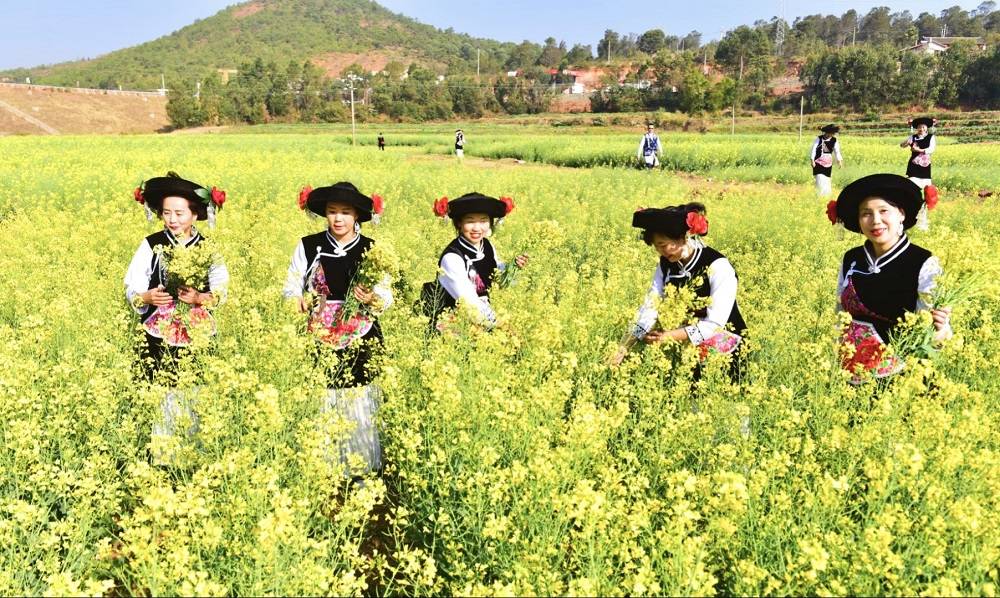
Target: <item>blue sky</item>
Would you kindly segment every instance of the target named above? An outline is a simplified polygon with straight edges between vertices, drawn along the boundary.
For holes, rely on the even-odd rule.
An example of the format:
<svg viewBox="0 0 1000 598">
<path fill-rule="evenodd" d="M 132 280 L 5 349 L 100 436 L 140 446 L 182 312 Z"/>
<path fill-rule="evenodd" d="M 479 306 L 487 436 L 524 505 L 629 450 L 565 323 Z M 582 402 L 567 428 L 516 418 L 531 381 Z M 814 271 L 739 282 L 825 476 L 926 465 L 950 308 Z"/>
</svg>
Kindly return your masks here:
<svg viewBox="0 0 1000 598">
<path fill-rule="evenodd" d="M 650 0 L 620 4 L 601 0 L 381 0 L 385 7 L 429 24 L 478 36 L 517 42 L 526 39 L 538 42 L 549 36 L 575 43 L 595 45 L 607 27 L 622 33 L 638 33 L 658 27 L 670 34 L 683 34 L 695 29 L 702 32 L 705 40 L 718 38 L 721 31 L 779 14 L 783 6 L 786 19 L 819 12 L 838 15 L 852 8 L 863 14 L 875 6 L 889 6 L 893 11 L 908 10 L 915 16 L 924 11 L 935 13 L 955 4 L 972 11 L 979 1 L 884 0 L 880 1 L 824 0 L 820 2 L 799 0 L 697 0 L 689 3 L 675 0 Z M 0 36 L 0 68 L 40 65 L 94 56 L 161 37 L 236 2 L 229 0 L 0 0 L 4 35 Z"/>
</svg>

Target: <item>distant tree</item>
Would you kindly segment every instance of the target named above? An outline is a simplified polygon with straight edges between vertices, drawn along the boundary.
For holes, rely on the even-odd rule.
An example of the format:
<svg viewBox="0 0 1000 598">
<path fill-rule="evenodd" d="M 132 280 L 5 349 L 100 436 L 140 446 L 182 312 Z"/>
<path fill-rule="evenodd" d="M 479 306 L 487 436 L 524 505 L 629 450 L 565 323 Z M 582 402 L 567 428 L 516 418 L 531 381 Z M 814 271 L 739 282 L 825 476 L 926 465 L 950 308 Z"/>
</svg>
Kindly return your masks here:
<svg viewBox="0 0 1000 598">
<path fill-rule="evenodd" d="M 1000 109 L 1000 66 L 1000 46 L 995 46 L 988 52 L 981 55 L 969 64 L 965 71 L 967 78 L 967 82 L 960 90 L 960 97 L 962 101 L 982 109 Z"/>
<path fill-rule="evenodd" d="M 554 38 L 550 37 L 546 39 L 538 60 L 538 64 L 551 68 L 559 66 L 567 52 L 566 47 L 564 42 L 557 44 Z"/>
<path fill-rule="evenodd" d="M 511 71 L 525 68 L 537 64 L 541 56 L 541 47 L 531 42 L 526 40 L 512 49 L 509 57 L 505 65 L 506 69 Z"/>
<path fill-rule="evenodd" d="M 564 59 L 571 65 L 578 65 L 593 59 L 593 52 L 590 45 L 575 44 L 569 51 Z"/>
<path fill-rule="evenodd" d="M 917 16 L 917 18 L 915 22 L 918 32 L 919 37 L 941 36 L 941 23 L 937 17 L 930 13 L 924 12 Z"/>
<path fill-rule="evenodd" d="M 613 30 L 607 29 L 597 45 L 597 60 L 606 60 L 609 56 L 614 57 L 621 57 L 621 39 L 619 34 Z"/>
<path fill-rule="evenodd" d="M 665 47 L 665 33 L 660 29 L 652 29 L 643 33 L 638 40 L 638 49 L 646 54 L 653 55 Z"/>
<path fill-rule="evenodd" d="M 891 82 L 889 102 L 907 108 L 916 106 L 924 107 L 934 103 L 936 95 L 935 87 L 931 83 L 931 77 L 934 67 L 934 57 L 908 52 L 903 54 L 898 72 Z"/>
<path fill-rule="evenodd" d="M 892 30 L 892 21 L 889 8 L 882 6 L 871 9 L 863 19 L 860 24 L 858 32 L 858 40 L 877 44 L 890 42 Z"/>
<path fill-rule="evenodd" d="M 681 37 L 680 44 L 682 50 L 698 50 L 701 46 L 702 34 L 698 31 L 691 31 L 682 38 Z"/>
<path fill-rule="evenodd" d="M 715 52 L 716 61 L 721 64 L 730 72 L 738 74 L 741 67 L 745 70 L 751 58 L 762 56 L 768 56 L 772 53 L 773 47 L 770 39 L 765 31 L 744 26 L 740 26 L 726 34 L 720 41 Z"/>
<path fill-rule="evenodd" d="M 202 126 L 206 121 L 206 116 L 195 96 L 194 86 L 185 81 L 176 81 L 171 86 L 166 107 L 167 115 L 172 127 L 179 128 Z"/>
</svg>

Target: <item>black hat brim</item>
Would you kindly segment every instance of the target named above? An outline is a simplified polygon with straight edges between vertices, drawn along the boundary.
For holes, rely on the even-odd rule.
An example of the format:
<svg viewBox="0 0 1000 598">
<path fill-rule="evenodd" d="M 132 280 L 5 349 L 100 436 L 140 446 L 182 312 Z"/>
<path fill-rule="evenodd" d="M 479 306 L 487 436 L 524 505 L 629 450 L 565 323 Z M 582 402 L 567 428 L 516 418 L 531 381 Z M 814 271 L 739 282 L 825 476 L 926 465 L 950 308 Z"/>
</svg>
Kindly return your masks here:
<svg viewBox="0 0 1000 598">
<path fill-rule="evenodd" d="M 207 206 L 204 199 L 198 195 L 197 191 L 204 188 L 197 183 L 173 176 L 151 178 L 145 182 L 143 189 L 143 198 L 149 209 L 157 213 L 162 212 L 163 202 L 168 197 L 180 197 L 191 201 L 191 208 L 197 215 L 197 220 L 206 220 L 208 216 L 207 211 Z"/>
<path fill-rule="evenodd" d="M 689 212 L 675 209 L 650 208 L 638 211 L 633 214 L 632 226 L 654 233 L 661 233 L 672 239 L 679 239 L 685 237 L 688 231 L 687 216 Z"/>
<path fill-rule="evenodd" d="M 911 124 L 913 128 L 920 126 L 921 124 L 925 125 L 929 127 L 934 126 L 934 120 L 929 117 L 922 117 L 911 120 Z"/>
<path fill-rule="evenodd" d="M 327 205 L 332 202 L 345 204 L 354 208 L 357 212 L 357 222 L 366 222 L 372 219 L 373 202 L 370 197 L 364 195 L 349 183 L 337 183 L 337 184 L 312 190 L 307 199 L 306 206 L 308 210 L 317 215 L 325 217 Z"/>
<path fill-rule="evenodd" d="M 491 218 L 503 218 L 506 214 L 506 205 L 498 199 L 487 196 L 477 193 L 470 193 L 455 199 L 448 202 L 448 215 L 451 219 L 456 221 L 469 214 L 485 214 Z"/>
<path fill-rule="evenodd" d="M 827 125 L 821 128 L 820 127 L 820 131 L 826 133 L 836 133 L 840 131 L 840 127 L 835 125 L 830 124 L 832 125 Z"/>
<path fill-rule="evenodd" d="M 837 199 L 837 215 L 845 228 L 853 232 L 861 232 L 859 222 L 859 209 L 862 202 L 873 197 L 881 198 L 904 211 L 903 228 L 908 229 L 915 225 L 918 213 L 924 201 L 920 187 L 905 177 L 894 174 L 874 174 L 855 180 L 843 189 Z"/>
</svg>

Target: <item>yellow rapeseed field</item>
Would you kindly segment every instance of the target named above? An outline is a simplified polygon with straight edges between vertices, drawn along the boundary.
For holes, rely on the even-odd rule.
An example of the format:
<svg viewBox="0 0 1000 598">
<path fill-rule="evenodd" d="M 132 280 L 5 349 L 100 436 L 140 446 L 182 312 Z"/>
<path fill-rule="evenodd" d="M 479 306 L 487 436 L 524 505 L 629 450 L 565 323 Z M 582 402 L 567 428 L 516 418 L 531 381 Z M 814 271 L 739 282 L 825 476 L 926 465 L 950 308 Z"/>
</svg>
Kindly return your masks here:
<svg viewBox="0 0 1000 598">
<path fill-rule="evenodd" d="M 706 178 L 601 166 L 575 168 L 443 157 L 414 134 L 414 146 L 387 150 L 347 146 L 341 134 L 0 138 L 0 594 L 94 595 L 509 594 L 639 595 L 650 594 L 996 594 L 1000 583 L 1000 269 L 1000 199 L 976 197 L 975 188 L 997 188 L 998 145 L 961 147 L 976 159 L 949 188 L 945 144 L 939 148 L 942 201 L 931 215 L 931 229 L 910 236 L 940 257 L 948 277 L 974 272 L 988 282 L 953 318 L 956 336 L 933 361 L 915 361 L 887 385 L 849 386 L 838 362 L 834 288 L 841 255 L 861 237 L 839 237 L 810 186 L 727 177 L 725 164 Z M 345 423 L 319 411 L 326 388 L 301 317 L 280 298 L 286 267 L 298 239 L 323 227 L 296 207 L 299 188 L 342 181 L 386 198 L 382 223 L 365 225 L 365 235 L 391 240 L 402 261 L 394 305 L 382 318 L 386 341 L 381 422 L 387 470 L 350 489 L 326 455 L 329 431 L 346 432 Z M 162 467 L 151 458 L 151 433 L 166 388 L 143 381 L 133 368 L 141 335 L 123 293 L 123 273 L 141 238 L 155 231 L 131 196 L 138 182 L 169 170 L 228 192 L 216 229 L 202 231 L 214 241 L 232 276 L 227 302 L 217 309 L 218 337 L 181 367 L 180 386 L 197 391 L 198 435 L 174 438 L 173 463 Z M 740 276 L 739 304 L 749 326 L 747 376 L 735 386 L 713 361 L 700 381 L 691 381 L 692 349 L 636 350 L 618 370 L 604 364 L 641 303 L 657 258 L 629 225 L 635 208 L 693 201 L 707 204 L 711 244 L 729 257 Z M 471 191 L 514 197 L 517 207 L 491 239 L 505 258 L 526 251 L 532 258 L 515 285 L 492 293 L 500 325 L 428 338 L 413 305 L 455 230 L 432 215 L 432 202 Z M 559 152 L 591 153 L 590 138 L 563 135 Z M 759 135 L 751 141 L 780 159 L 788 142 Z M 849 158 L 855 166 L 867 160 L 861 143 Z M 804 156 L 793 179 L 809 180 Z M 739 433 L 743 417 L 750 417 L 750 435 Z"/>
</svg>

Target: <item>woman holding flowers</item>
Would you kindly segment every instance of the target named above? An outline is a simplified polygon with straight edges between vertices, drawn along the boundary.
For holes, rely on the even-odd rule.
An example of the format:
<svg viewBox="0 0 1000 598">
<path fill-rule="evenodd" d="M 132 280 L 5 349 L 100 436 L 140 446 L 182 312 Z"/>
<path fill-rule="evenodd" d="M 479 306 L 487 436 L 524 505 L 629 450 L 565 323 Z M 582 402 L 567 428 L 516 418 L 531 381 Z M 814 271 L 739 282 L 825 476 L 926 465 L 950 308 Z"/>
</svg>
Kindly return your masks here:
<svg viewBox="0 0 1000 598">
<path fill-rule="evenodd" d="M 618 351 L 610 360 L 613 365 L 619 365 L 630 348 L 640 341 L 649 344 L 668 342 L 687 342 L 697 347 L 703 360 L 710 352 L 731 355 L 733 365 L 731 371 L 734 377 L 738 374 L 738 352 L 746 326 L 737 304 L 737 275 L 729 260 L 721 253 L 705 245 L 700 239 L 709 232 L 705 206 L 698 202 L 662 208 L 641 209 L 634 213 L 632 226 L 643 230 L 642 237 L 645 243 L 655 249 L 659 257 L 645 302 L 640 308 L 631 331 L 623 339 Z M 689 314 L 693 320 L 689 325 L 665 330 L 658 324 L 659 314 L 656 305 L 669 286 L 692 288 L 696 296 L 708 300 L 707 306 L 694 309 Z"/>
<path fill-rule="evenodd" d="M 209 189 L 170 172 L 167 176 L 148 179 L 134 191 L 135 200 L 145 206 L 148 219 L 155 213 L 163 222 L 165 228 L 143 239 L 133 257 L 124 279 L 126 299 L 140 317 L 145 332 L 146 340 L 142 357 L 149 378 L 160 368 L 164 356 L 177 357 L 177 349 L 187 347 L 194 336 L 215 334 L 215 326 L 210 310 L 224 299 L 229 276 L 225 265 L 196 227 L 194 222 L 207 220 L 210 226 L 214 225 L 215 214 L 225 201 L 225 193 L 214 187 Z"/>
<path fill-rule="evenodd" d="M 864 235 L 865 243 L 846 252 L 838 276 L 838 308 L 853 318 L 843 332 L 844 355 L 843 366 L 853 374 L 851 384 L 862 384 L 868 372 L 878 378 L 888 377 L 902 370 L 904 365 L 900 358 L 885 353 L 885 344 L 890 340 L 899 320 L 908 312 L 931 310 L 935 341 L 939 342 L 951 337 L 950 308 L 932 306 L 932 299 L 936 278 L 942 271 L 938 259 L 927 250 L 911 243 L 905 231 L 913 226 L 924 202 L 920 187 L 907 178 L 892 174 L 875 174 L 857 180 L 844 188 L 836 201 L 831 201 L 826 210 L 831 223 L 841 222 L 846 229 Z"/>
<path fill-rule="evenodd" d="M 936 124 L 936 120 L 929 117 L 919 117 L 910 122 L 912 134 L 900 144 L 900 147 L 907 148 L 912 152 L 907 163 L 906 176 L 922 189 L 931 184 L 931 156 L 936 148 L 936 141 L 933 133 L 928 132 L 930 128 Z"/>
<path fill-rule="evenodd" d="M 150 381 L 166 360 L 171 376 L 178 357 L 196 340 L 214 336 L 216 329 L 210 310 L 224 299 L 229 277 L 226 267 L 213 247 L 195 227 L 195 221 L 207 221 L 213 227 L 216 213 L 225 203 L 225 192 L 213 187 L 209 189 L 170 172 L 164 177 L 151 178 L 134 190 L 134 199 L 145 207 L 148 220 L 152 220 L 154 213 L 163 221 L 164 229 L 148 236 L 141 242 L 127 270 L 124 281 L 126 298 L 140 318 L 146 336 L 140 359 Z M 194 408 L 194 397 L 172 388 L 161 403 L 161 419 L 153 424 L 152 437 L 154 458 L 161 463 L 171 462 L 175 451 L 164 446 L 171 441 L 180 425 L 190 437 L 197 429 L 197 417 Z"/>
<path fill-rule="evenodd" d="M 843 167 L 843 161 L 838 141 L 835 136 L 839 131 L 839 125 L 829 124 L 820 129 L 822 134 L 815 139 L 810 151 L 810 161 L 818 195 L 822 197 L 829 195 L 832 191 L 831 187 L 832 165 L 835 157 L 839 167 Z"/>
<path fill-rule="evenodd" d="M 339 447 L 341 463 L 347 464 L 349 454 L 356 453 L 364 457 L 370 470 L 381 468 L 381 449 L 373 420 L 381 392 L 371 383 L 376 374 L 372 358 L 383 339 L 378 317 L 393 301 L 390 285 L 392 265 L 384 252 L 377 251 L 373 240 L 360 234 L 361 224 L 382 211 L 381 198 L 364 196 L 351 182 L 340 182 L 335 185 L 313 189 L 306 187 L 299 194 L 299 208 L 326 219 L 326 230 L 302 238 L 294 251 L 283 292 L 285 297 L 296 300 L 299 309 L 309 316 L 308 328 L 321 345 L 333 349 L 338 357 L 337 365 L 331 368 L 324 411 L 337 410 L 347 419 L 356 423 L 354 433 Z"/>
<path fill-rule="evenodd" d="M 514 208 L 514 201 L 509 197 L 493 198 L 473 191 L 449 202 L 446 197 L 439 199 L 434 206 L 434 212 L 438 217 L 449 217 L 456 231 L 456 238 L 445 247 L 439 259 L 439 274 L 437 282 L 444 291 L 434 311 L 435 315 L 443 309 L 452 308 L 461 300 L 477 314 L 480 322 L 488 329 L 496 324 L 496 316 L 489 302 L 489 294 L 498 272 L 504 273 L 504 284 L 516 268 L 524 268 L 528 262 L 528 255 L 522 254 L 517 256 L 512 267 L 502 261 L 489 239 L 498 221 L 508 215 Z"/>
</svg>

